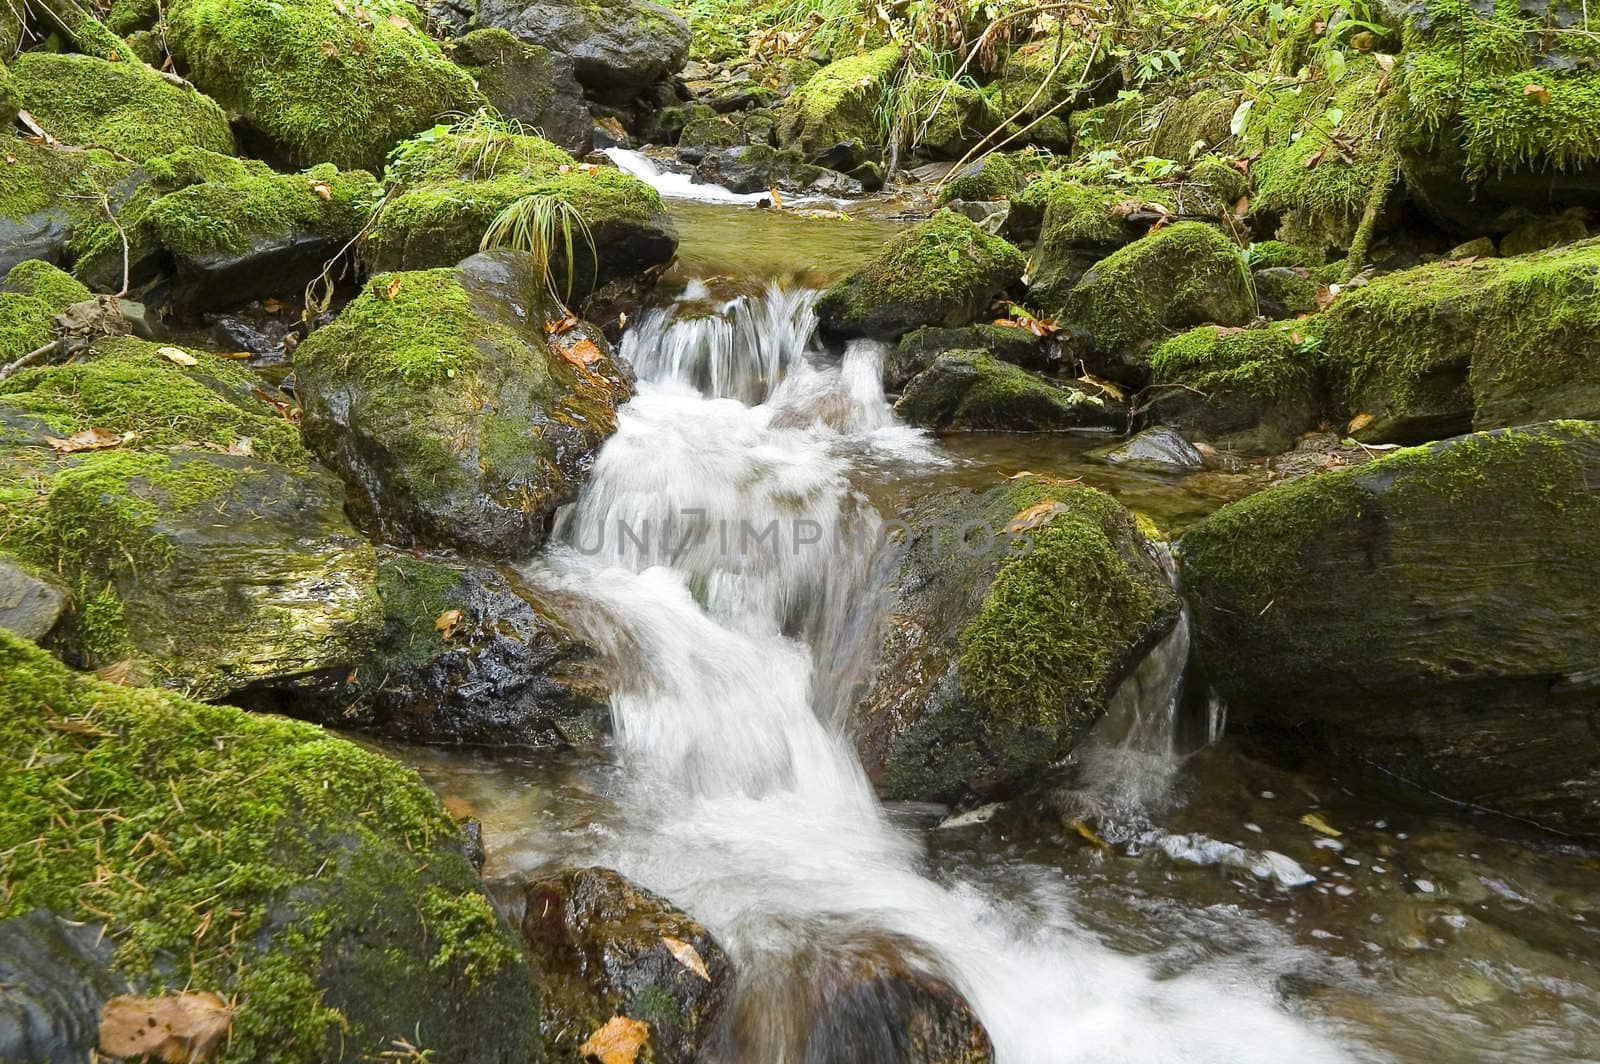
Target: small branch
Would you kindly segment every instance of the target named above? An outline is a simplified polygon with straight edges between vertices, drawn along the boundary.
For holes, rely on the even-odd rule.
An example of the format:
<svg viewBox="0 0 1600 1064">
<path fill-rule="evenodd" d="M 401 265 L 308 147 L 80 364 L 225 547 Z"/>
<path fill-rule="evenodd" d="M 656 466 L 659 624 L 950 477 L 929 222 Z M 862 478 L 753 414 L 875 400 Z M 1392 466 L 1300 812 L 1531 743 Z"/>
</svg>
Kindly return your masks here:
<svg viewBox="0 0 1600 1064">
<path fill-rule="evenodd" d="M 101 204 L 110 222 L 116 230 L 121 241 L 123 266 L 122 271 L 122 287 L 114 296 L 119 299 L 126 297 L 130 289 L 131 248 L 127 234 L 111 207 L 108 195 L 102 191 L 100 196 Z"/>
<path fill-rule="evenodd" d="M 34 362 L 45 357 L 59 349 L 60 345 L 60 340 L 54 340 L 24 355 L 0 370 L 0 382 L 8 379 Z"/>
</svg>

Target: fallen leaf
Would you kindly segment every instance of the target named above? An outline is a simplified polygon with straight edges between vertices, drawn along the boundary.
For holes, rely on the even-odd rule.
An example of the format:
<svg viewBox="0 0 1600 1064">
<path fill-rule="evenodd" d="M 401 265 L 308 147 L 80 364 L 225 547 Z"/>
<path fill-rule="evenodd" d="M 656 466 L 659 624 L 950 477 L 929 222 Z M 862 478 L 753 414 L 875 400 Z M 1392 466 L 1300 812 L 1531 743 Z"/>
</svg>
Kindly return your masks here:
<svg viewBox="0 0 1600 1064">
<path fill-rule="evenodd" d="M 647 1023 L 624 1016 L 616 1015 L 592 1033 L 579 1049 L 580 1057 L 597 1057 L 602 1064 L 635 1064 L 639 1050 L 648 1039 L 649 1027 Z"/>
<path fill-rule="evenodd" d="M 1367 427 L 1375 420 L 1375 415 L 1368 413 L 1361 413 L 1352 418 L 1347 427 L 1347 433 L 1355 433 L 1360 431 Z"/>
<path fill-rule="evenodd" d="M 1111 846 L 1100 836 L 1083 820 L 1074 820 L 1070 825 L 1081 837 L 1099 849 L 1109 851 Z"/>
<path fill-rule="evenodd" d="M 1095 387 L 1115 401 L 1122 402 L 1125 398 L 1123 391 L 1110 381 L 1088 374 L 1078 377 L 1079 382 Z"/>
<path fill-rule="evenodd" d="M 323 56 L 329 58 L 336 58 L 339 54 L 338 46 L 333 41 L 324 41 L 321 45 L 319 49 Z"/>
<path fill-rule="evenodd" d="M 270 297 L 263 301 L 263 309 L 270 314 L 278 314 L 284 309 L 284 305 L 280 299 Z"/>
<path fill-rule="evenodd" d="M 778 188 L 773 187 L 768 190 L 773 206 L 777 209 L 781 209 L 784 207 L 782 194 Z"/>
<path fill-rule="evenodd" d="M 1335 838 L 1342 836 L 1343 832 L 1334 828 L 1318 815 L 1309 813 L 1300 818 L 1299 822 L 1324 835 Z"/>
<path fill-rule="evenodd" d="M 448 640 L 451 636 L 455 627 L 459 624 L 462 618 L 462 611 L 458 609 L 450 609 L 441 613 L 435 621 L 435 627 L 444 639 Z"/>
<path fill-rule="evenodd" d="M 128 657 L 103 667 L 95 672 L 96 677 L 105 682 L 119 685 L 136 686 L 130 683 L 135 664 L 134 658 Z"/>
<path fill-rule="evenodd" d="M 387 300 L 392 301 L 396 298 L 402 287 L 403 282 L 401 278 L 396 275 L 387 285 L 385 289 Z"/>
<path fill-rule="evenodd" d="M 662 941 L 677 960 L 685 967 L 689 969 L 709 983 L 711 978 L 705 964 L 695 948 L 692 944 L 667 936 L 662 936 Z"/>
<path fill-rule="evenodd" d="M 407 29 L 411 28 L 411 22 L 406 17 L 399 15 L 390 15 L 387 20 L 390 24 L 403 29 Z"/>
<path fill-rule="evenodd" d="M 119 446 L 132 438 L 132 434 L 122 435 L 115 434 L 103 429 L 93 428 L 75 433 L 64 439 L 51 436 L 43 437 L 57 453 L 67 454 L 85 451 L 108 449 Z"/>
<path fill-rule="evenodd" d="M 102 1013 L 98 1035 L 99 1052 L 115 1058 L 153 1057 L 168 1064 L 200 1064 L 211 1059 L 224 1040 L 235 1012 L 218 995 L 208 992 L 186 992 L 156 997 L 122 995 L 109 999 Z"/>
<path fill-rule="evenodd" d="M 1377 64 L 1383 72 L 1388 73 L 1393 71 L 1396 61 L 1396 57 L 1389 54 L 1380 54 L 1374 57 Z"/>
<path fill-rule="evenodd" d="M 1339 285 L 1329 285 L 1320 289 L 1314 297 L 1315 303 L 1318 308 L 1324 308 L 1331 304 L 1337 296 L 1339 289 Z"/>
<path fill-rule="evenodd" d="M 158 347 L 158 354 L 179 366 L 190 367 L 198 365 L 198 360 L 194 357 L 181 349 L 169 346 Z"/>
<path fill-rule="evenodd" d="M 1004 531 L 1009 534 L 1036 529 L 1046 524 L 1056 516 L 1068 512 L 1068 508 L 1059 502 L 1052 500 L 1047 500 L 1025 509 L 1016 514 L 1007 524 Z"/>
<path fill-rule="evenodd" d="M 241 436 L 229 443 L 226 449 L 226 453 L 237 456 L 254 457 L 253 440 L 247 436 Z"/>
<path fill-rule="evenodd" d="M 618 313 L 618 328 L 626 328 L 628 321 L 628 317 L 625 311 L 623 311 Z"/>
<path fill-rule="evenodd" d="M 579 320 L 576 316 L 568 315 L 559 321 L 546 323 L 546 331 L 548 335 L 559 335 L 571 330 L 579 324 Z"/>
<path fill-rule="evenodd" d="M 581 339 L 569 347 L 562 348 L 561 353 L 567 361 L 581 368 L 585 368 L 602 357 L 601 349 L 591 340 Z"/>
<path fill-rule="evenodd" d="M 332 197 L 332 191 L 329 185 L 326 181 L 318 179 L 314 179 L 309 182 L 309 187 L 319 198 L 325 202 L 331 201 Z"/>
<path fill-rule="evenodd" d="M 1327 149 L 1318 149 L 1305 158 L 1302 164 L 1304 169 L 1313 169 L 1320 163 L 1327 153 Z"/>
<path fill-rule="evenodd" d="M 1541 106 L 1548 105 L 1551 101 L 1551 95 L 1548 89 L 1538 84 L 1531 83 L 1524 86 L 1522 91 L 1525 97 L 1532 98 Z"/>
<path fill-rule="evenodd" d="M 1241 218 L 1245 217 L 1248 213 L 1250 205 L 1250 200 L 1248 196 L 1241 196 L 1236 201 L 1234 205 L 1234 212 L 1236 216 Z"/>
</svg>

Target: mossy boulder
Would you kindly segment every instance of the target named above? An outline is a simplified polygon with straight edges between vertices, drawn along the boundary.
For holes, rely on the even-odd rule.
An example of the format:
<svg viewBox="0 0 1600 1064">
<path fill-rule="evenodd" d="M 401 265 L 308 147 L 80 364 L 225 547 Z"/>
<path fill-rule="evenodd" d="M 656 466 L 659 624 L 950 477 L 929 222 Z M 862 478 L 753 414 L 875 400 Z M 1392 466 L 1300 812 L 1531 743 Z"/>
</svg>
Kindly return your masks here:
<svg viewBox="0 0 1600 1064">
<path fill-rule="evenodd" d="M 615 410 L 630 388 L 597 331 L 584 326 L 547 338 L 544 325 L 559 318 L 528 255 L 504 251 L 473 256 L 458 268 L 377 275 L 333 323 L 317 331 L 296 349 L 294 362 L 303 403 L 302 430 L 311 449 L 351 485 L 351 509 L 362 523 L 392 543 L 450 545 L 502 557 L 520 557 L 540 544 L 556 507 L 572 498 L 599 445 L 615 429 Z"/>
<path fill-rule="evenodd" d="M 880 144 L 883 140 L 876 115 L 880 99 L 905 60 L 900 47 L 891 45 L 838 60 L 823 68 L 794 90 L 781 108 L 777 132 L 781 145 L 796 147 L 814 157 L 848 143 L 859 147 Z"/>
<path fill-rule="evenodd" d="M 0 271 L 32 258 L 68 267 L 77 253 L 74 237 L 81 233 L 96 233 L 107 221 L 101 197 L 116 211 L 121 210 L 147 178 L 140 169 L 101 150 L 88 151 L 45 145 L 19 136 L 0 139 Z"/>
<path fill-rule="evenodd" d="M 1509 231 L 1499 242 L 1499 255 L 1512 257 L 1583 241 L 1590 235 L 1582 212 L 1570 211 L 1559 215 L 1525 220 Z"/>
<path fill-rule="evenodd" d="M 1600 747 L 1592 727 L 1594 678 L 1600 657 L 1600 548 L 1591 532 L 1600 516 L 1600 426 L 1563 422 L 1476 434 L 1397 453 L 1361 467 L 1298 480 L 1230 505 L 1187 533 L 1181 542 L 1183 580 L 1207 677 L 1229 706 L 1229 728 L 1279 752 L 1340 761 L 1450 798 L 1566 832 L 1600 834 Z"/>
<path fill-rule="evenodd" d="M 1196 91 L 1175 94 L 1162 101 L 1153 115 L 1145 152 L 1151 156 L 1185 162 L 1210 153 L 1221 152 L 1232 145 L 1231 121 L 1239 102 L 1237 95 L 1204 86 Z"/>
<path fill-rule="evenodd" d="M 110 61 L 85 55 L 27 52 L 16 58 L 12 68 L 25 106 L 45 130 L 58 140 L 70 145 L 108 149 L 139 162 L 189 145 L 231 155 L 235 146 L 226 115 L 215 102 L 186 83 L 166 77 L 143 63 Z"/>
<path fill-rule="evenodd" d="M 471 120 L 454 128 L 437 127 L 400 147 L 384 176 L 393 195 L 383 207 L 367 237 L 365 256 L 375 271 L 452 266 L 478 251 L 484 234 L 500 212 L 523 197 L 537 196 L 560 200 L 583 219 L 589 239 L 577 228 L 573 233 L 575 264 L 565 263 L 564 240 L 558 237 L 552 263 L 560 288 L 575 302 L 611 281 L 646 272 L 669 261 L 677 250 L 677 233 L 656 191 L 645 183 L 612 167 L 581 167 L 564 150 L 541 138 L 514 133 L 493 121 Z"/>
<path fill-rule="evenodd" d="M 914 109 L 913 145 L 934 158 L 957 159 L 1000 125 L 1001 116 L 995 113 L 987 97 L 977 88 L 940 79 L 923 79 L 910 91 L 908 105 Z"/>
<path fill-rule="evenodd" d="M 990 154 L 969 164 L 953 175 L 939 191 L 940 201 L 984 201 L 1006 199 L 1018 192 L 1022 176 L 1022 169 L 1016 160 L 1001 154 Z"/>
<path fill-rule="evenodd" d="M 50 342 L 54 333 L 54 317 L 73 305 L 91 299 L 89 290 L 69 275 L 41 260 L 28 260 L 13 266 L 0 283 L 0 364 L 8 364 Z"/>
<path fill-rule="evenodd" d="M 1059 315 L 1081 347 L 1115 357 L 1135 366 L 1143 365 L 1151 347 L 1171 334 L 1202 324 L 1242 326 L 1255 317 L 1256 307 L 1249 273 L 1239 247 L 1216 227 L 1195 221 L 1169 225 L 1115 252 L 1091 267 L 1069 294 Z"/>
<path fill-rule="evenodd" d="M 1126 412 L 1121 403 L 1076 383 L 1052 381 L 991 357 L 983 351 L 955 351 L 939 355 L 931 365 L 908 383 L 894 410 L 906 422 L 942 432 L 989 431 L 1026 432 L 1074 431 L 1107 432 L 1121 429 L 1126 423 Z"/>
<path fill-rule="evenodd" d="M 868 772 L 892 798 L 947 801 L 1011 793 L 1040 780 L 1047 767 L 1070 751 L 1103 714 L 1114 689 L 1178 618 L 1178 599 L 1128 511 L 1101 492 L 1028 475 L 983 493 L 952 492 L 927 500 L 912 514 L 874 676 L 853 714 L 852 729 Z"/>
<path fill-rule="evenodd" d="M 218 1064 L 313 1064 L 374 1058 L 404 1039 L 447 1058 L 522 1064 L 534 1049 L 536 1005 L 525 962 L 508 928 L 491 908 L 464 853 L 459 831 L 413 772 L 314 727 L 106 683 L 70 672 L 46 653 L 0 630 L 0 754 L 5 782 L 0 788 L 0 919 L 40 908 L 101 927 L 117 973 L 142 993 L 210 989 L 238 1007 Z"/>
<path fill-rule="evenodd" d="M 1600 241 L 1593 241 L 1509 259 L 1454 260 L 1381 276 L 1370 284 L 1344 292 L 1329 309 L 1321 328 L 1335 398 L 1350 416 L 1359 420 L 1353 431 L 1365 442 L 1421 442 L 1475 429 L 1495 428 L 1554 418 L 1600 418 L 1600 302 L 1595 295 L 1600 272 Z"/>
<path fill-rule="evenodd" d="M 991 235 L 966 218 L 943 209 L 928 220 L 897 235 L 873 261 L 831 286 L 817 305 L 820 331 L 830 339 L 872 338 L 891 341 L 917 327 L 935 325 L 954 327 L 968 324 L 982 316 L 993 298 L 1019 282 L 1026 261 L 1020 252 L 1004 240 Z"/>
<path fill-rule="evenodd" d="M 592 148 L 593 124 L 574 73 L 572 57 L 543 46 L 523 41 L 502 29 L 476 29 L 444 44 L 445 53 L 472 75 L 492 108 L 506 119 L 517 121 L 570 152 L 585 154 Z"/>
<path fill-rule="evenodd" d="M 975 324 L 958 328 L 924 327 L 904 335 L 897 345 L 884 354 L 882 378 L 886 392 L 898 393 L 915 377 L 929 367 L 939 355 L 954 351 L 982 351 L 997 360 L 1028 369 L 1044 370 L 1054 367 L 1053 352 L 1044 340 L 1026 328 L 995 324 Z"/>
<path fill-rule="evenodd" d="M 629 102 L 650 86 L 676 74 L 687 61 L 691 37 L 689 26 L 682 17 L 665 7 L 642 0 L 478 0 L 475 26 L 504 29 L 517 37 L 571 57 L 577 79 L 594 98 L 620 104 Z"/>
<path fill-rule="evenodd" d="M 1150 215 L 1145 204 L 1156 202 L 1164 212 L 1177 206 L 1170 198 L 1149 188 L 1134 189 L 1096 181 L 1089 181 L 1061 172 L 1051 172 L 1030 185 L 1019 198 L 1024 216 L 1038 212 L 1038 242 L 1029 262 L 1029 303 L 1050 313 L 1060 308 L 1073 288 L 1096 262 L 1145 235 L 1161 214 Z M 1008 228 L 1025 224 L 1022 218 L 1013 224 L 1008 218 Z"/>
<path fill-rule="evenodd" d="M 496 883 L 494 892 L 519 929 L 530 954 L 542 1004 L 542 1036 L 547 1060 L 579 1060 L 578 1048 L 617 1015 L 649 1025 L 642 1051 L 659 1064 L 691 1064 L 708 1044 L 733 993 L 733 967 L 722 947 L 702 925 L 668 901 L 607 868 L 583 868 L 525 881 Z"/>
<path fill-rule="evenodd" d="M 1219 447 L 1251 454 L 1275 455 L 1290 449 L 1298 437 L 1327 418 L 1328 402 L 1316 345 L 1289 324 L 1246 329 L 1203 326 L 1171 338 L 1155 348 L 1150 357 L 1152 380 L 1136 402 L 1148 424 L 1168 423 L 1204 436 Z"/>
<path fill-rule="evenodd" d="M 1068 35 L 1060 37 L 1052 36 L 1027 43 L 1005 55 L 992 81 L 985 90 L 995 111 L 1002 117 L 1016 114 L 1023 123 L 1050 114 L 1064 117 L 1103 102 L 1118 88 L 1117 78 L 1104 76 L 1112 71 L 1112 63 L 1088 37 Z"/>
<path fill-rule="evenodd" d="M 406 137 L 432 126 L 443 114 L 473 111 L 484 102 L 469 73 L 449 62 L 423 30 L 423 15 L 405 0 L 389 0 L 361 9 L 332 0 L 178 0 L 168 6 L 168 40 L 183 70 L 198 87 L 240 118 L 251 151 L 293 169 L 323 164 L 377 171 L 392 147 Z"/>
<path fill-rule="evenodd" d="M 1315 313 L 1319 308 L 1318 300 L 1325 287 L 1304 268 L 1280 266 L 1254 270 L 1251 275 L 1261 316 L 1274 320 L 1285 320 Z"/>
</svg>

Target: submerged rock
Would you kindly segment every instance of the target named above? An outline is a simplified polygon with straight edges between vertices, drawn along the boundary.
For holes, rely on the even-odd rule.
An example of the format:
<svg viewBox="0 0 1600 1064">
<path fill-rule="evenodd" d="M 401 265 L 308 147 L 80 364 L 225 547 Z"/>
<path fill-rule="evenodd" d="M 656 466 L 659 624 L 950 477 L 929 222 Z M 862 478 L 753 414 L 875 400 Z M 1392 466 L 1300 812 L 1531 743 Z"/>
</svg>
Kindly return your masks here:
<svg viewBox="0 0 1600 1064">
<path fill-rule="evenodd" d="M 665 900 L 606 868 L 585 868 L 525 882 L 503 882 L 493 888 L 527 945 L 541 1002 L 543 1043 L 549 1060 L 577 1059 L 579 1048 L 616 1017 L 647 1025 L 646 1053 L 659 1064 L 688 1064 L 698 1058 L 699 1051 L 714 1030 L 732 989 L 733 969 L 721 946 L 700 924 Z"/>
<path fill-rule="evenodd" d="M 1179 601 L 1130 514 L 1106 494 L 1029 475 L 983 493 L 953 492 L 933 498 L 917 509 L 899 560 L 886 636 L 868 690 L 855 707 L 851 724 L 865 766 L 883 791 L 895 799 L 951 801 L 1014 792 L 1034 782 L 1102 717 L 1114 687 L 1177 620 Z"/>
<path fill-rule="evenodd" d="M 1156 426 L 1142 431 L 1126 441 L 1089 452 L 1089 457 L 1109 464 L 1142 471 L 1181 474 L 1199 472 L 1205 468 L 1205 457 L 1177 430 L 1169 426 Z"/>
<path fill-rule="evenodd" d="M 777 188 L 798 192 L 837 196 L 859 196 L 863 190 L 861 183 L 852 177 L 807 162 L 801 153 L 792 149 L 778 150 L 762 143 L 725 148 L 705 155 L 695 171 L 695 180 L 720 185 L 738 193 L 755 193 Z"/>
<path fill-rule="evenodd" d="M 935 325 L 954 327 L 968 324 L 982 316 L 993 298 L 1019 281 L 1025 264 L 1022 254 L 1004 240 L 988 234 L 969 220 L 943 209 L 932 218 L 896 236 L 874 260 L 830 287 L 817 305 L 820 332 L 831 340 L 870 338 L 891 341 L 917 327 Z"/>
<path fill-rule="evenodd" d="M 690 27 L 679 15 L 647 0 L 479 0 L 475 25 L 506 30 L 519 38 L 572 57 L 577 80 L 597 99 L 626 103 L 653 84 L 678 73 L 687 61 L 690 42 Z"/>
<path fill-rule="evenodd" d="M 573 497 L 599 446 L 615 427 L 615 407 L 629 395 L 629 384 L 598 331 L 583 326 L 547 338 L 545 322 L 558 319 L 540 278 L 524 253 L 504 251 L 475 255 L 457 268 L 378 275 L 333 323 L 312 334 L 294 353 L 303 406 L 302 430 L 310 448 L 351 485 L 350 506 L 360 521 L 392 543 L 450 545 L 503 557 L 518 557 L 540 545 L 556 507 Z"/>
<path fill-rule="evenodd" d="M 1359 468 L 1304 478 L 1226 507 L 1185 535 L 1181 543 L 1185 592 L 1193 608 L 1198 651 L 1208 677 L 1229 706 L 1229 728 L 1279 752 L 1335 759 L 1455 799 L 1566 832 L 1600 833 L 1600 754 L 1592 726 L 1595 678 L 1600 669 L 1600 552 L 1591 530 L 1600 515 L 1600 430 L 1592 423 L 1560 422 L 1474 435 L 1397 453 Z"/>
<path fill-rule="evenodd" d="M 944 432 L 981 431 L 1041 432 L 1056 431 L 1116 431 L 1126 424 L 1126 412 L 1121 403 L 1074 382 L 1054 382 L 998 360 L 980 351 L 956 351 L 939 355 L 931 365 L 908 383 L 894 411 L 912 424 Z"/>
</svg>

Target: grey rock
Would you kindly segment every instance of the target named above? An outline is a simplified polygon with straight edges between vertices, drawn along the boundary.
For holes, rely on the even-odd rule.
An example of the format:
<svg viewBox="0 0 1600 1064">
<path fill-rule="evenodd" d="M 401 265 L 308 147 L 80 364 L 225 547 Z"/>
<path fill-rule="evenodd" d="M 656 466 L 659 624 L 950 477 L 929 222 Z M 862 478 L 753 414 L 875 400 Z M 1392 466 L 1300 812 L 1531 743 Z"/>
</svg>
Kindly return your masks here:
<svg viewBox="0 0 1600 1064">
<path fill-rule="evenodd" d="M 10 1064 L 55 1064 L 93 1059 L 101 1014 L 107 999 L 130 991 L 127 982 L 111 969 L 113 944 L 103 938 L 99 926 L 70 922 L 40 908 L 0 922 L 0 1060 Z"/>
<path fill-rule="evenodd" d="M 67 592 L 55 582 L 29 572 L 10 556 L 0 555 L 0 626 L 26 639 L 39 640 L 52 629 L 67 605 Z"/>
<path fill-rule="evenodd" d="M 1180 433 L 1170 426 L 1156 426 L 1140 432 L 1127 441 L 1091 451 L 1089 456 L 1105 463 L 1148 472 L 1181 473 L 1199 472 L 1205 468 L 1204 456 Z"/>
</svg>

